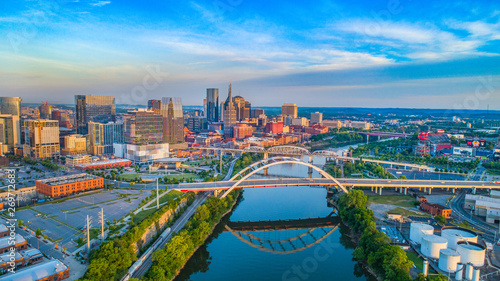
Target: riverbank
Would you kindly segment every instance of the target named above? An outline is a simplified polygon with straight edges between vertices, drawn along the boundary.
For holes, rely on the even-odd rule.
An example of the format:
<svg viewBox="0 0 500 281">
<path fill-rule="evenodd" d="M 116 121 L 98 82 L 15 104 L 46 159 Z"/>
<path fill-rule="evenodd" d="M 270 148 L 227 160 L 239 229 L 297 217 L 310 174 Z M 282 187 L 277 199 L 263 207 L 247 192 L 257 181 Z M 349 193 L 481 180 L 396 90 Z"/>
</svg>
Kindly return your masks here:
<svg viewBox="0 0 500 281">
<path fill-rule="evenodd" d="M 203 204 L 199 207 L 183 229 L 173 236 L 171 240 L 161 249 L 155 252 L 153 265 L 145 274 L 145 280 L 172 280 L 177 277 L 185 265 L 194 254 L 205 242 L 212 233 L 223 217 L 230 213 L 237 202 L 242 190 L 235 190 L 230 195 L 223 199 L 215 197 L 211 197 Z"/>
</svg>

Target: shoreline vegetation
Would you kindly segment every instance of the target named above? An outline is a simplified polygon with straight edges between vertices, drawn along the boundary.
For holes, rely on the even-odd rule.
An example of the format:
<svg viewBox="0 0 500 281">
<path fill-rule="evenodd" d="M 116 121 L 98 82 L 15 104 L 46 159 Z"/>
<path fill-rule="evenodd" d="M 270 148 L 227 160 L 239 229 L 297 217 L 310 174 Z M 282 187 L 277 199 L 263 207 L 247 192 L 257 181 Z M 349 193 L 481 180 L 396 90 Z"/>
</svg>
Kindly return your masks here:
<svg viewBox="0 0 500 281">
<path fill-rule="evenodd" d="M 153 265 L 140 280 L 155 281 L 159 281 L 174 280 L 179 274 L 189 260 L 198 249 L 205 243 L 224 216 L 231 212 L 239 197 L 243 190 L 233 190 L 226 198 L 222 199 L 215 197 L 209 197 L 206 202 L 199 207 L 182 230 L 175 234 L 172 238 L 162 249 L 158 250 L 153 253 Z M 137 281 L 138 279 L 133 278 L 129 280 Z"/>
<path fill-rule="evenodd" d="M 391 281 L 408 281 L 412 280 L 419 281 L 443 281 L 448 279 L 443 275 L 430 276 L 424 277 L 421 273 L 413 280 L 410 275 L 410 268 L 414 265 L 402 248 L 396 245 L 391 245 L 388 237 L 383 233 L 376 229 L 374 214 L 367 206 L 368 198 L 362 190 L 351 190 L 349 193 L 339 196 L 337 203 L 341 219 L 343 224 L 350 228 L 357 246 L 353 253 L 353 258 L 361 263 L 380 280 Z"/>
</svg>

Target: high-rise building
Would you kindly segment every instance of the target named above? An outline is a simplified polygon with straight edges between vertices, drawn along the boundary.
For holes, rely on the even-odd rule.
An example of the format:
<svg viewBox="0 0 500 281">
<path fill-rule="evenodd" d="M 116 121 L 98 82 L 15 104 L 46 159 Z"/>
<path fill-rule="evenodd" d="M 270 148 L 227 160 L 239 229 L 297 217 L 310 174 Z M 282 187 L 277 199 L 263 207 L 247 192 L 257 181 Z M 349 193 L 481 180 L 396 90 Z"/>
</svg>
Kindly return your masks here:
<svg viewBox="0 0 500 281">
<path fill-rule="evenodd" d="M 23 149 L 24 156 L 39 159 L 51 157 L 56 157 L 60 155 L 59 125 L 57 120 L 38 119 L 40 120 L 25 120 L 24 123 L 25 143 Z"/>
<path fill-rule="evenodd" d="M 188 129 L 191 131 L 199 133 L 200 132 L 208 129 L 208 126 L 207 119 L 202 117 L 196 116 L 194 117 L 192 117 L 188 118 L 187 125 Z"/>
<path fill-rule="evenodd" d="M 148 109 L 158 114 L 160 114 L 161 108 L 161 100 L 148 100 Z"/>
<path fill-rule="evenodd" d="M 50 105 L 46 102 L 47 103 L 41 103 L 43 104 L 39 105 L 39 109 L 40 119 L 51 119 L 52 115 L 52 105 Z"/>
<path fill-rule="evenodd" d="M 282 105 L 282 113 L 283 117 L 287 116 L 291 116 L 293 118 L 297 118 L 298 109 L 296 104 L 292 103 L 286 103 Z"/>
<path fill-rule="evenodd" d="M 321 125 L 323 118 L 323 114 L 319 112 L 314 112 L 316 113 L 312 113 L 311 112 L 310 123 L 314 124 L 318 124 Z"/>
<path fill-rule="evenodd" d="M 253 135 L 254 127 L 250 126 L 246 124 L 236 124 L 233 128 L 233 137 L 239 140 L 249 137 Z"/>
<path fill-rule="evenodd" d="M 251 118 L 259 118 L 259 116 L 265 114 L 265 113 L 264 109 L 256 108 L 255 109 L 251 109 L 250 119 Z"/>
<path fill-rule="evenodd" d="M 268 134 L 279 134 L 283 133 L 283 122 L 268 122 L 266 125 L 266 131 L 264 131 Z"/>
<path fill-rule="evenodd" d="M 76 121 L 77 133 L 82 134 L 88 134 L 88 122 L 92 121 L 101 123 L 114 122 L 116 121 L 116 112 L 115 97 L 113 96 L 82 95 L 75 95 L 75 117 Z"/>
<path fill-rule="evenodd" d="M 20 145 L 21 141 L 19 118 L 20 117 L 16 115 L 4 114 L 0 114 L 0 142 L 2 146 L 2 151 L 4 152 L 8 151 L 13 153 L 16 146 Z"/>
<path fill-rule="evenodd" d="M 20 116 L 21 110 L 21 103 L 22 99 L 18 97 L 0 97 L 0 114 L 8 114 L 13 115 Z"/>
<path fill-rule="evenodd" d="M 175 97 L 163 97 L 161 105 L 161 114 L 163 117 L 163 142 L 168 143 L 178 143 L 184 141 L 184 118 L 181 98 Z"/>
<path fill-rule="evenodd" d="M 86 154 L 87 152 L 87 139 L 84 135 L 72 134 L 74 135 L 70 135 L 64 136 L 64 148 L 61 149 L 61 155 L 71 155 Z"/>
<path fill-rule="evenodd" d="M 125 116 L 125 143 L 138 145 L 155 144 L 163 143 L 163 120 L 162 116 L 151 111 L 143 109 L 138 109 L 140 110 L 129 111 L 129 115 Z"/>
<path fill-rule="evenodd" d="M 61 111 L 57 110 L 53 110 L 55 111 L 52 111 L 52 115 L 50 119 L 59 121 L 59 125 L 60 127 L 64 127 L 69 129 L 73 128 L 73 126 L 70 119 L 68 115 L 68 113 Z"/>
<path fill-rule="evenodd" d="M 250 103 L 246 101 L 245 100 L 243 97 L 239 96 L 235 96 L 233 99 L 234 103 L 236 107 L 236 117 L 237 121 L 241 121 L 245 119 L 245 118 L 249 118 L 250 112 Z M 248 107 L 246 107 L 246 104 L 248 104 Z"/>
<path fill-rule="evenodd" d="M 208 121 L 211 122 L 218 122 L 220 121 L 219 108 L 219 90 L 216 88 L 209 88 L 208 90 L 207 88 L 206 107 L 206 116 Z"/>
<path fill-rule="evenodd" d="M 251 103 L 249 101 L 245 101 L 245 103 L 243 111 L 242 120 L 252 118 L 250 117 L 251 111 Z"/>
<path fill-rule="evenodd" d="M 224 104 L 224 134 L 226 138 L 231 138 L 233 134 L 233 126 L 236 125 L 237 118 L 237 114 L 236 105 L 233 100 L 232 93 L 232 86 L 230 83 L 229 87 L 228 96 L 225 103 Z"/>
<path fill-rule="evenodd" d="M 93 122 L 89 122 L 88 126 L 89 134 L 89 144 L 90 148 L 89 150 L 92 155 L 109 155 L 113 154 L 113 143 L 125 143 L 125 126 L 123 122 L 113 122 L 103 123 Z"/>
</svg>

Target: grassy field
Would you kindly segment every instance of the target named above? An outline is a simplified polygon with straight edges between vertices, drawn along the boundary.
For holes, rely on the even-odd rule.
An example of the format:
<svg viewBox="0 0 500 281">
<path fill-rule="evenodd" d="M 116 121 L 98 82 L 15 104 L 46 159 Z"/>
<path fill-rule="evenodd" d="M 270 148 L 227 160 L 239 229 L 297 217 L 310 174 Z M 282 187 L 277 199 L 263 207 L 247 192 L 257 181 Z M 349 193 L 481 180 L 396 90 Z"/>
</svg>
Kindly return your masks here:
<svg viewBox="0 0 500 281">
<path fill-rule="evenodd" d="M 154 207 L 150 209 L 141 211 L 137 215 L 133 216 L 133 219 L 134 223 L 138 224 L 139 223 L 147 217 L 153 214 L 153 213 L 158 209 L 154 208 L 155 204 L 154 203 L 149 207 Z M 160 197 L 159 202 L 161 204 L 167 202 L 176 198 L 182 194 L 182 192 L 174 190 L 173 190 L 168 193 L 164 194 Z"/>
<path fill-rule="evenodd" d="M 182 194 L 182 192 L 175 190 L 173 190 L 163 195 L 159 198 L 159 203 L 161 204 L 170 200 L 176 198 Z"/>
<path fill-rule="evenodd" d="M 422 270 L 423 268 L 423 262 L 422 258 L 419 257 L 416 253 L 412 251 L 407 251 L 409 252 L 406 252 L 408 259 L 408 260 L 412 261 L 419 270 Z"/>
<path fill-rule="evenodd" d="M 427 217 L 431 217 L 430 215 L 426 214 L 422 214 L 408 210 L 403 208 L 398 207 L 389 211 L 392 213 L 396 213 L 400 214 L 404 216 L 414 216 Z"/>
<path fill-rule="evenodd" d="M 178 174 L 174 175 L 167 175 L 166 177 L 170 179 L 174 179 L 175 178 L 179 180 L 183 178 L 185 179 L 190 178 L 196 179 L 201 178 L 199 175 L 193 174 Z"/>
<path fill-rule="evenodd" d="M 140 174 L 123 174 L 118 176 L 118 180 L 135 180 L 137 177 L 137 180 L 140 176 Z"/>
<path fill-rule="evenodd" d="M 151 215 L 158 209 L 155 208 L 151 208 L 153 209 L 144 210 L 140 212 L 136 215 L 133 216 L 133 222 L 136 224 L 138 224 L 147 217 Z"/>
<path fill-rule="evenodd" d="M 466 222 L 460 223 L 456 221 L 454 221 L 451 223 L 457 226 L 471 230 L 475 232 L 484 233 L 480 231 L 479 230 L 472 227 L 467 223 Z"/>
<path fill-rule="evenodd" d="M 414 207 L 416 202 L 417 202 L 413 197 L 409 196 L 404 196 L 395 195 L 391 196 L 369 196 L 368 199 L 368 203 L 370 204 L 374 203 L 379 204 L 387 204 L 399 206 L 404 207 Z"/>
</svg>

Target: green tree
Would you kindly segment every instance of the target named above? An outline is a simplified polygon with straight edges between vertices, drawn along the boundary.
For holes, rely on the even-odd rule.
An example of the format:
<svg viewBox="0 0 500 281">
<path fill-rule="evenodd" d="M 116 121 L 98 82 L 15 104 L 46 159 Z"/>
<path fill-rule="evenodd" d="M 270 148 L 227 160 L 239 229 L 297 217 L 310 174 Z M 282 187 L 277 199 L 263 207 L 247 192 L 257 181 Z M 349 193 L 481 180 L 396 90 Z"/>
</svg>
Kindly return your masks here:
<svg viewBox="0 0 500 281">
<path fill-rule="evenodd" d="M 441 215 L 438 215 L 434 217 L 439 224 L 443 226 L 444 226 L 447 222 L 446 218 Z"/>
</svg>

